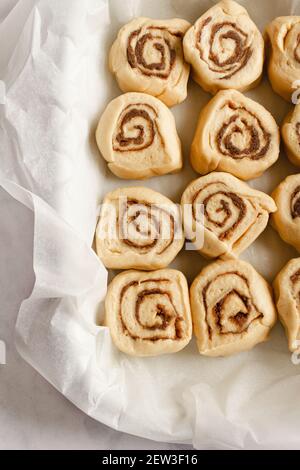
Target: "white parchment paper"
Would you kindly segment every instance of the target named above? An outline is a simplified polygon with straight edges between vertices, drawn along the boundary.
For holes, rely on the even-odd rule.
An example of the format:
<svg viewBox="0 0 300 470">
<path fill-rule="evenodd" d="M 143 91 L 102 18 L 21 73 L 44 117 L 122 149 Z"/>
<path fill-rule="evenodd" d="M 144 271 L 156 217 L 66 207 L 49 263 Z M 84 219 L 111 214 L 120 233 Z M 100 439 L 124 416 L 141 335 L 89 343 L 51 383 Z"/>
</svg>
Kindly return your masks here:
<svg viewBox="0 0 300 470">
<path fill-rule="evenodd" d="M 116 429 L 157 440 L 194 444 L 198 448 L 300 448 L 300 408 L 299 404 L 300 366 L 292 363 L 282 328 L 279 324 L 273 330 L 270 341 L 250 351 L 228 358 L 205 358 L 198 355 L 194 341 L 181 353 L 154 358 L 131 358 L 117 351 L 113 345 L 107 328 L 100 326 L 108 274 L 91 248 L 97 217 L 97 208 L 103 195 L 112 188 L 131 184 L 115 177 L 108 171 L 95 146 L 94 132 L 97 121 L 106 104 L 121 92 L 107 69 L 107 52 L 120 26 L 136 15 L 162 18 L 181 17 L 193 22 L 214 2 L 206 0 L 19 0 L 15 8 L 0 26 L 0 77 L 6 85 L 6 101 L 0 108 L 0 184 L 15 198 L 34 211 L 33 264 L 36 280 L 32 294 L 21 306 L 16 326 L 16 345 L 21 355 L 64 395 L 87 414 Z M 190 80 L 188 99 L 173 110 L 185 153 L 185 166 L 183 172 L 132 184 L 149 186 L 178 201 L 188 182 L 195 177 L 187 158 L 199 111 L 211 97 Z M 272 229 L 268 228 L 243 256 L 270 281 L 288 259 L 297 256 L 294 250 L 282 242 Z M 262 31 L 265 24 L 277 16 L 300 13 L 300 0 L 251 0 L 242 2 Z M 274 94 L 266 78 L 259 87 L 247 94 L 270 110 L 279 124 L 291 106 Z M 262 177 L 250 184 L 269 193 L 286 175 L 298 172 L 282 153 L 278 162 Z M 206 263 L 199 254 L 190 251 L 181 253 L 172 265 L 182 270 L 191 281 Z"/>
</svg>

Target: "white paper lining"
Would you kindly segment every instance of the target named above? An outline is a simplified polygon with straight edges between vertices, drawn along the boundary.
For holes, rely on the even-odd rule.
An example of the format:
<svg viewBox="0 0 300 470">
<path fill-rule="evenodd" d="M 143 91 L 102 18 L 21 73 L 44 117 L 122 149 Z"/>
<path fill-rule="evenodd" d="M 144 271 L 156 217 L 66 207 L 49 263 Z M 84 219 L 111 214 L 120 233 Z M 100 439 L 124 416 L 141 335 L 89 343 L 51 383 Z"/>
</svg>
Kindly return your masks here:
<svg viewBox="0 0 300 470">
<path fill-rule="evenodd" d="M 187 156 L 200 109 L 211 98 L 190 80 L 188 100 L 174 109 L 178 130 L 183 143 L 186 163 L 182 173 L 152 179 L 146 182 L 125 182 L 111 175 L 95 147 L 94 130 L 98 119 L 108 101 L 120 93 L 114 79 L 107 71 L 107 51 L 119 27 L 133 16 L 147 16 L 161 18 L 182 17 L 193 22 L 214 2 L 194 0 L 146 1 L 94 0 L 21 0 L 9 16 L 0 26 L 0 43 L 6 46 L 0 54 L 0 78 L 6 83 L 6 105 L 0 105 L 0 184 L 15 198 L 34 211 L 34 269 L 36 281 L 31 297 L 23 302 L 16 325 L 16 344 L 21 355 L 51 383 L 84 412 L 116 429 L 157 440 L 186 443 L 191 442 L 198 448 L 300 448 L 300 409 L 298 403 L 300 367 L 292 364 L 283 331 L 279 325 L 274 329 L 269 342 L 234 357 L 213 359 L 198 356 L 194 340 L 182 353 L 154 358 L 131 358 L 117 351 L 106 328 L 97 325 L 103 314 L 103 301 L 106 289 L 107 273 L 91 248 L 99 204 L 103 195 L 112 188 L 133 184 L 151 186 L 177 201 L 189 181 L 196 177 L 189 164 Z M 268 229 L 243 255 L 270 281 L 288 259 L 297 256 L 295 251 L 283 243 L 272 229 Z M 300 13 L 300 6 L 298 1 L 251 0 L 242 2 L 260 28 L 276 16 Z M 271 91 L 266 78 L 259 87 L 247 94 L 268 107 L 279 124 L 290 107 Z M 285 175 L 298 172 L 282 154 L 278 163 L 251 185 L 269 192 Z M 179 254 L 172 266 L 183 270 L 190 282 L 206 263 L 201 256 L 192 252 Z"/>
</svg>

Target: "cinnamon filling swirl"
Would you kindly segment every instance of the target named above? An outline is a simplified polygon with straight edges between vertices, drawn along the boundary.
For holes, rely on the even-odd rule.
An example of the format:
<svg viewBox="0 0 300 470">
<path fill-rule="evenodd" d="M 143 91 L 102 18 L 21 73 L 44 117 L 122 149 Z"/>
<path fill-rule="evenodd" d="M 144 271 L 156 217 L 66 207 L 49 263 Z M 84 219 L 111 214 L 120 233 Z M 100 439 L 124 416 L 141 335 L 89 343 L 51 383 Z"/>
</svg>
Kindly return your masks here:
<svg viewBox="0 0 300 470">
<path fill-rule="evenodd" d="M 176 59 L 176 50 L 172 45 L 170 40 L 172 36 L 177 37 L 182 37 L 182 32 L 170 32 L 166 27 L 153 27 L 147 27 L 147 31 L 140 36 L 142 30 L 140 29 L 133 31 L 128 38 L 127 51 L 127 60 L 131 67 L 139 70 L 144 75 L 151 77 L 156 77 L 167 80 L 174 66 Z"/>
<path fill-rule="evenodd" d="M 249 158 L 252 160 L 259 160 L 265 156 L 270 146 L 271 138 L 271 134 L 266 131 L 260 119 L 253 113 L 242 106 L 237 106 L 232 102 L 227 105 L 234 113 L 220 128 L 216 135 L 216 144 L 219 151 L 222 155 L 235 159 Z"/>
<path fill-rule="evenodd" d="M 140 151 L 149 147 L 153 144 L 156 134 L 160 136 L 156 122 L 157 114 L 156 110 L 151 105 L 139 103 L 140 104 L 135 104 L 129 105 L 124 109 L 119 118 L 117 128 L 113 138 L 113 150 L 120 152 L 135 151 Z M 161 139 L 162 145 L 164 141 Z"/>
<path fill-rule="evenodd" d="M 159 279 L 148 279 L 140 281 L 133 281 L 124 286 L 121 291 L 120 298 L 120 306 L 119 315 L 124 334 L 135 340 L 141 339 L 150 341 L 167 340 L 165 339 L 180 340 L 184 334 L 182 323 L 184 320 L 178 313 L 173 301 L 172 294 L 168 288 L 171 280 L 163 278 Z M 124 318 L 123 311 L 123 305 L 127 295 L 135 295 L 133 313 L 132 311 L 133 318 L 130 318 L 130 322 Z M 137 289 L 142 285 L 149 284 L 153 287 L 153 283 L 159 286 L 154 288 L 145 286 L 141 291 Z M 135 323 L 140 334 L 138 334 L 133 326 Z"/>
<path fill-rule="evenodd" d="M 163 254 L 170 246 L 174 240 L 176 228 L 176 223 L 174 215 L 162 208 L 153 204 L 136 200 L 126 200 L 120 213 L 118 219 L 120 239 L 122 242 L 139 251 L 146 253 L 155 247 L 158 249 L 157 254 Z"/>
<path fill-rule="evenodd" d="M 207 283 L 203 289 L 202 294 L 203 302 L 205 310 L 205 319 L 208 329 L 209 338 L 212 339 L 213 334 L 223 335 L 234 334 L 241 334 L 246 332 L 251 324 L 264 316 L 258 309 L 253 301 L 250 291 L 248 279 L 240 273 L 234 271 L 220 274 L 213 280 Z M 226 277 L 228 278 L 229 286 L 233 284 L 231 277 L 238 277 L 238 281 L 243 283 L 243 293 L 236 287 L 225 291 L 223 296 L 217 301 L 215 305 L 210 306 L 207 297 L 208 291 L 212 284 L 225 282 Z M 246 296 L 245 291 L 249 293 Z"/>
<path fill-rule="evenodd" d="M 300 186 L 297 186 L 293 193 L 292 192 L 291 201 L 291 215 L 293 219 L 300 217 Z"/>
<path fill-rule="evenodd" d="M 206 196 L 202 201 L 201 197 L 201 193 L 211 186 L 223 183 L 220 180 L 206 185 L 197 192 L 195 194 L 192 200 L 192 212 L 194 220 L 198 220 L 197 212 L 194 204 L 201 202 L 204 207 L 204 213 L 206 225 L 210 224 L 219 229 L 225 228 L 226 229 L 218 234 L 218 238 L 222 241 L 230 238 L 234 232 L 246 215 L 247 209 L 246 205 L 242 198 L 235 193 L 230 191 L 220 190 Z M 233 208 L 236 209 L 237 214 L 229 227 L 228 224 L 234 217 L 234 213 Z M 211 228 L 207 227 L 209 230 L 213 230 Z"/>
<path fill-rule="evenodd" d="M 223 74 L 220 78 L 222 80 L 230 79 L 232 77 L 243 68 L 245 67 L 252 55 L 252 51 L 251 47 L 247 45 L 248 39 L 248 34 L 246 33 L 233 22 L 227 21 L 217 23 L 212 25 L 209 37 L 209 48 L 208 57 L 205 59 L 205 53 L 206 49 L 202 43 L 202 39 L 210 25 L 213 17 L 208 17 L 203 22 L 196 36 L 196 47 L 199 51 L 201 59 L 205 61 L 211 71 L 218 73 Z M 230 53 L 225 54 L 223 44 L 229 41 L 233 42 L 233 47 Z"/>
</svg>

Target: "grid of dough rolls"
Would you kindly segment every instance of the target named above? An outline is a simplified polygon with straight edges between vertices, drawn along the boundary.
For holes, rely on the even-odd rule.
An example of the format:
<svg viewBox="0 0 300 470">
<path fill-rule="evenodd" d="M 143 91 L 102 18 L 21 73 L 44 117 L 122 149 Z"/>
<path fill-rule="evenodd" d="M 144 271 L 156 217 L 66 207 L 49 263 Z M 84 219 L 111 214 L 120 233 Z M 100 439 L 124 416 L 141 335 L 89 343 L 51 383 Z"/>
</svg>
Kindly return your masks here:
<svg viewBox="0 0 300 470">
<path fill-rule="evenodd" d="M 169 107 L 182 102 L 186 98 L 189 74 L 203 90 L 214 95 L 200 113 L 190 150 L 190 164 L 199 175 L 182 191 L 181 204 L 146 186 L 118 187 L 104 196 L 96 232 L 96 252 L 106 268 L 121 270 L 109 284 L 105 304 L 105 324 L 109 327 L 114 344 L 121 352 L 138 356 L 152 356 L 178 352 L 187 346 L 194 332 L 200 354 L 208 356 L 225 356 L 247 350 L 266 340 L 277 318 L 277 313 L 286 330 L 290 351 L 296 351 L 300 341 L 299 299 L 300 271 L 299 259 L 291 260 L 277 276 L 272 286 L 248 263 L 239 259 L 240 254 L 256 241 L 268 225 L 269 218 L 282 239 L 300 251 L 300 179 L 298 173 L 287 178 L 269 195 L 253 188 L 244 181 L 259 177 L 278 160 L 280 145 L 280 130 L 269 110 L 243 93 L 258 85 L 262 76 L 265 56 L 268 64 L 267 71 L 273 91 L 292 102 L 295 96 L 295 83 L 300 73 L 300 17 L 289 16 L 273 19 L 262 35 L 244 7 L 231 0 L 222 0 L 197 18 L 193 25 L 182 19 L 159 20 L 141 17 L 134 19 L 120 29 L 109 52 L 109 68 L 123 93 L 108 103 L 100 118 L 96 132 L 96 142 L 110 172 L 120 179 L 146 179 L 181 171 L 183 164 L 183 152 L 174 117 Z M 300 166 L 300 109 L 298 104 L 286 117 L 280 129 L 287 156 L 294 165 Z M 192 261 L 196 263 L 197 256 L 215 260 L 200 271 L 189 288 L 185 274 L 169 267 L 186 242 L 191 243 L 196 254 Z"/>
</svg>

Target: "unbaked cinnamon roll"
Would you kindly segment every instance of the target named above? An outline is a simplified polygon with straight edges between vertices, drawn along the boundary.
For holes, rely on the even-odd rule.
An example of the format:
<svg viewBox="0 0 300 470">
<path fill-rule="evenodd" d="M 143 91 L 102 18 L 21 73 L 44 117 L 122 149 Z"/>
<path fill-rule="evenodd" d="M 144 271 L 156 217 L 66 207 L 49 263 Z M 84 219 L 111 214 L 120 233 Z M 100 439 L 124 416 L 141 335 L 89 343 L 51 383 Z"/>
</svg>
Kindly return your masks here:
<svg viewBox="0 0 300 470">
<path fill-rule="evenodd" d="M 157 97 L 168 106 L 172 106 L 183 101 L 187 95 L 187 83 L 189 75 L 189 66 L 183 59 L 182 39 L 190 24 L 186 21 L 178 18 L 169 20 L 156 20 L 140 17 L 133 20 L 121 28 L 109 54 L 109 69 L 116 77 L 119 86 L 123 92 L 131 91 L 144 92 Z"/>
<path fill-rule="evenodd" d="M 289 102 L 292 100 L 292 94 L 299 86 L 300 68 L 300 16 L 287 16 L 275 18 L 267 27 L 265 34 L 269 53 L 268 74 L 273 90 Z"/>
<path fill-rule="evenodd" d="M 281 132 L 285 147 L 286 153 L 290 161 L 296 166 L 300 166 L 300 104 L 298 104 L 286 117 L 281 128 Z"/>
<path fill-rule="evenodd" d="M 105 302 L 105 323 L 109 327 L 112 338 L 116 346 L 125 353 L 138 356 L 152 356 L 176 352 L 184 348 L 190 341 L 192 334 L 192 326 L 187 281 L 181 272 L 169 269 L 150 272 L 134 271 L 125 271 L 115 277 L 109 286 Z"/>
<path fill-rule="evenodd" d="M 185 35 L 183 43 L 185 60 L 191 64 L 194 78 L 205 90 L 214 94 L 221 89 L 234 89 L 245 91 L 257 85 L 262 75 L 264 56 L 264 42 L 261 34 L 243 7 L 234 1 L 228 0 L 223 0 L 208 10 L 205 14 L 201 16 Z"/>
<path fill-rule="evenodd" d="M 194 330 L 196 335 L 199 352 L 204 355 L 211 356 L 224 356 L 250 349 L 259 343 L 266 340 L 270 330 L 276 320 L 276 311 L 272 299 L 270 288 L 267 283 L 255 270 L 250 264 L 240 260 L 231 260 L 229 261 L 217 261 L 204 268 L 192 283 L 190 295 Z"/>
<path fill-rule="evenodd" d="M 182 159 L 181 144 L 176 129 L 175 121 L 172 113 L 162 102 L 152 96 L 140 93 L 126 93 L 111 101 L 105 110 L 100 119 L 96 132 L 96 141 L 102 155 L 107 162 L 110 169 L 116 176 L 126 179 L 143 179 L 158 175 L 179 171 L 182 167 Z"/>
<path fill-rule="evenodd" d="M 274 281 L 274 288 L 278 313 L 281 321 L 285 328 L 290 351 L 300 351 L 300 258 L 290 260 L 287 264 L 278 274 Z"/>
<path fill-rule="evenodd" d="M 223 259 L 236 257 L 246 249 L 263 231 L 268 223 L 269 213 L 276 211 L 276 206 L 272 198 L 260 191 L 255 190 L 228 173 L 214 172 L 192 182 L 186 189 L 181 200 L 184 217 L 184 225 L 186 237 L 194 243 L 199 252 L 205 256 L 213 258 L 222 257 Z M 197 248 L 197 240 L 201 242 Z"/>
<path fill-rule="evenodd" d="M 191 148 L 191 162 L 195 170 L 201 174 L 205 174 L 215 170 L 228 172 L 244 180 L 255 178 L 259 176 L 277 160 L 279 155 L 279 143 L 280 139 L 278 127 L 272 115 L 261 105 L 235 90 L 225 90 L 217 93 L 202 110 L 200 114 L 196 131 Z"/>
<path fill-rule="evenodd" d="M 107 194 L 101 207 L 100 217 L 96 232 L 96 247 L 98 255 L 107 268 L 118 269 L 141 269 L 150 270 L 165 267 L 170 264 L 182 247 L 184 242 L 180 210 L 172 201 L 159 193 L 148 188 L 140 187 L 130 187 L 117 189 Z"/>
<path fill-rule="evenodd" d="M 272 215 L 272 224 L 279 234 L 282 239 L 296 248 L 300 253 L 300 174 L 295 174 L 287 177 L 281 182 L 273 192 L 272 196 L 275 201 L 278 210 Z"/>
</svg>

